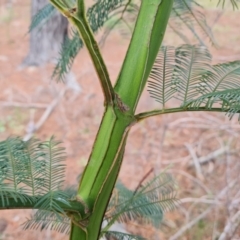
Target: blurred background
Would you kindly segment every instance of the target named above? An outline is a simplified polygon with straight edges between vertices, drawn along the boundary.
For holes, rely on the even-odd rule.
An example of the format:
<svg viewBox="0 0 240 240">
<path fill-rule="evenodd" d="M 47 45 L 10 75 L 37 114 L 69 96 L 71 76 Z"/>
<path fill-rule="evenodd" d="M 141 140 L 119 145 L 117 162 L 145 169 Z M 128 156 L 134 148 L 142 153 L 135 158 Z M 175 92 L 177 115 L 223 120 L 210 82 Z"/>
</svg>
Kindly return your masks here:
<svg viewBox="0 0 240 240">
<path fill-rule="evenodd" d="M 42 140 L 49 139 L 53 134 L 58 139 L 62 141 L 67 153 L 66 185 L 76 184 L 77 177 L 82 171 L 87 162 L 103 112 L 103 98 L 98 80 L 86 49 L 82 49 L 75 60 L 73 66 L 64 83 L 51 78 L 62 43 L 69 28 L 65 19 L 55 15 L 46 23 L 49 25 L 29 34 L 30 18 L 47 3 L 42 0 L 0 0 L 0 141 L 12 136 L 20 136 L 26 139 L 34 136 Z M 133 127 L 128 140 L 124 161 L 119 178 L 128 188 L 135 189 L 147 172 L 151 171 L 157 174 L 168 167 L 168 172 L 172 173 L 178 184 L 177 195 L 182 202 L 174 211 L 166 214 L 163 223 L 158 230 L 150 226 L 139 226 L 134 223 L 126 226 L 127 231 L 142 235 L 149 239 L 240 239 L 240 190 L 239 186 L 240 168 L 239 148 L 240 127 L 237 117 L 230 120 L 223 114 L 198 112 L 169 115 L 148 119 Z M 212 31 L 215 44 L 203 33 L 196 26 L 196 31 L 199 35 L 201 40 L 209 49 L 213 58 L 213 63 L 221 63 L 240 59 L 240 12 L 229 5 L 224 8 L 216 7 L 218 1 L 198 0 L 205 7 L 199 10 L 201 14 L 205 14 L 208 25 Z M 113 82 L 114 83 L 118 75 L 130 39 L 132 19 L 128 19 L 130 23 L 130 30 L 125 25 L 120 25 L 113 29 L 104 42 L 102 36 L 112 23 L 108 23 L 96 36 L 97 40 L 101 42 L 101 50 Z M 23 231 L 21 225 L 30 215 L 32 211 L 10 210 L 5 210 L 0 212 L 0 239 L 69 239 L 65 235 L 48 230 L 43 232 L 32 230 Z M 182 25 L 175 25 L 175 20 L 170 22 L 164 41 L 164 45 L 178 46 L 184 43 L 199 44 L 199 40 L 192 33 Z M 137 113 L 159 107 L 157 102 L 150 98 L 146 90 L 138 106 Z M 62 26 L 50 36 L 49 31 L 54 28 L 54 24 Z M 94 1 L 87 1 L 88 6 L 92 5 Z M 176 34 L 176 29 L 183 35 Z M 228 238 L 223 233 L 230 233 Z"/>
</svg>

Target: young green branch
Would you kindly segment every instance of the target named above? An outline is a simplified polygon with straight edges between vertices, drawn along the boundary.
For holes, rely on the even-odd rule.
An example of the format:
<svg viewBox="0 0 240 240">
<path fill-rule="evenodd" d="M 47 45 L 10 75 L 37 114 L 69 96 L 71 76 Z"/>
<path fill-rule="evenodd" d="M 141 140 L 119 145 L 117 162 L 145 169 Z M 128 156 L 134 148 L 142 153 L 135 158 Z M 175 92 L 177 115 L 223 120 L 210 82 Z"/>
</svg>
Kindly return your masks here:
<svg viewBox="0 0 240 240">
<path fill-rule="evenodd" d="M 113 103 L 115 96 L 112 84 L 110 80 L 108 72 L 100 51 L 87 20 L 85 14 L 85 7 L 84 0 L 78 0 L 77 7 L 72 8 L 68 9 L 63 7 L 58 0 L 49 0 L 64 16 L 68 18 L 68 19 L 77 29 L 84 43 L 87 48 L 94 66 L 100 82 L 104 96 L 105 100 L 105 105 L 113 105 Z"/>
<path fill-rule="evenodd" d="M 194 108 L 183 108 L 179 107 L 181 108 L 173 108 L 161 110 L 155 110 L 147 112 L 140 113 L 136 115 L 135 116 L 136 121 L 138 122 L 150 117 L 156 116 L 164 114 L 172 113 L 189 112 L 191 111 L 192 112 L 206 111 L 211 112 L 225 112 L 227 113 L 228 111 L 224 109 L 220 108 L 208 108 L 204 107 Z"/>
<path fill-rule="evenodd" d="M 131 42 L 114 90 L 110 81 L 109 76 L 98 47 L 85 16 L 85 11 L 84 0 L 77 0 L 77 7 L 66 9 L 60 9 L 63 14 L 76 26 L 84 42 L 91 57 L 100 80 L 105 97 L 106 108 L 88 163 L 84 170 L 79 186 L 77 194 L 77 199 L 85 206 L 85 217 L 84 222 L 79 220 L 76 215 L 72 222 L 72 226 L 70 236 L 70 240 L 94 240 L 99 239 L 102 221 L 118 175 L 121 167 L 128 133 L 131 128 L 135 123 L 134 112 L 146 83 L 164 36 L 173 3 L 173 0 L 142 0 L 140 10 Z M 52 3 L 59 0 L 51 0 Z"/>
<path fill-rule="evenodd" d="M 34 197 L 34 201 L 28 197 L 29 198 L 25 198 L 24 203 L 20 198 L 16 197 L 11 197 L 3 198 L 5 197 L 0 198 L 0 210 L 15 209 L 38 209 L 47 210 L 49 209 L 44 209 L 40 207 L 36 207 L 36 201 L 37 203 L 40 199 L 41 201 L 42 196 L 38 196 L 40 197 Z M 59 201 L 55 200 L 56 202 L 60 207 L 60 208 L 64 210 L 64 212 L 71 212 L 79 214 L 84 215 L 84 206 L 80 204 L 79 203 L 78 201 L 74 200 L 68 202 L 67 204 L 60 200 Z"/>
<path fill-rule="evenodd" d="M 120 73 L 114 89 L 119 95 L 124 103 L 134 112 L 136 109 L 137 105 L 150 73 L 163 39 L 172 7 L 173 3 L 173 0 L 145 0 L 142 1 L 140 10 L 129 48 Z"/>
</svg>

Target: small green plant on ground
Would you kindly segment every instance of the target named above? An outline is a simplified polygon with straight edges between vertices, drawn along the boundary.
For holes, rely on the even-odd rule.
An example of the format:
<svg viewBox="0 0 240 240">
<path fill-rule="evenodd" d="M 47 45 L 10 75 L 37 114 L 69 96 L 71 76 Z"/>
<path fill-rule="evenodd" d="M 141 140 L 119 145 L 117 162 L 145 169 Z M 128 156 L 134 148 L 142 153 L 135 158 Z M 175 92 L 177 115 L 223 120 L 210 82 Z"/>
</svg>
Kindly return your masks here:
<svg viewBox="0 0 240 240">
<path fill-rule="evenodd" d="M 113 236 L 119 239 L 142 239 L 141 237 L 109 231 L 110 227 L 115 221 L 141 219 L 141 221 L 154 224 L 158 226 L 162 219 L 164 210 L 172 208 L 177 201 L 173 193 L 173 180 L 169 175 L 164 173 L 143 184 L 133 192 L 129 190 L 119 183 L 116 186 L 117 191 L 113 190 L 120 170 L 129 131 L 132 127 L 148 117 L 170 113 L 193 111 L 205 111 L 226 112 L 231 119 L 235 114 L 240 112 L 239 98 L 240 94 L 240 61 L 211 65 L 211 55 L 204 45 L 185 45 L 175 48 L 168 46 L 161 46 L 165 31 L 171 14 L 181 19 L 198 38 L 192 28 L 191 21 L 195 21 L 205 34 L 211 37 L 200 13 L 195 14 L 190 7 L 196 2 L 188 0 L 142 0 L 139 9 L 133 0 L 99 0 L 86 12 L 84 0 L 78 0 L 74 3 L 61 0 L 49 0 L 52 5 L 48 5 L 34 19 L 32 27 L 42 21 L 42 16 L 49 17 L 56 7 L 67 18 L 74 28 L 73 38 L 68 40 L 63 48 L 61 58 L 53 74 L 62 78 L 69 69 L 78 51 L 84 44 L 90 55 L 103 91 L 105 108 L 100 126 L 87 164 L 82 175 L 76 192 L 62 189 L 64 170 L 64 152 L 57 141 L 53 138 L 45 142 L 32 139 L 26 142 L 16 138 L 10 138 L 0 144 L 0 209 L 19 208 L 32 208 L 41 209 L 25 224 L 25 228 L 37 226 L 43 228 L 51 224 L 52 228 L 62 231 L 67 231 L 70 222 L 69 239 L 74 240 L 94 240 L 104 236 Z M 105 64 L 93 34 L 110 18 L 109 14 L 114 10 L 119 13 L 121 20 L 125 11 L 137 11 L 138 15 L 130 44 L 118 78 L 114 86 L 111 81 Z M 149 94 L 159 102 L 159 109 L 136 114 L 136 109 L 142 93 L 149 78 Z M 174 108 L 168 108 L 166 103 L 174 97 L 179 100 Z M 103 219 L 107 222 L 106 226 L 101 230 Z M 237 2 L 232 0 L 232 5 L 236 6 Z"/>
</svg>

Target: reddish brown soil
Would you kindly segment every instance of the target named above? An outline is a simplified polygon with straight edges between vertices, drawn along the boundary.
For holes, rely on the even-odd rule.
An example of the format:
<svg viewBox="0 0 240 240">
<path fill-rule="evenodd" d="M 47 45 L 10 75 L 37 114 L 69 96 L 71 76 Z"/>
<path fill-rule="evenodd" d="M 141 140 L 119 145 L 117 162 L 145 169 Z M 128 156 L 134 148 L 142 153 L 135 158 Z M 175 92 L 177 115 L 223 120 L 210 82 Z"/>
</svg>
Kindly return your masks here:
<svg viewBox="0 0 240 240">
<path fill-rule="evenodd" d="M 174 175 L 179 184 L 179 198 L 194 197 L 200 197 L 206 194 L 199 186 L 190 179 L 182 176 L 179 171 L 185 171 L 195 178 L 195 169 L 188 170 L 187 165 L 192 159 L 185 159 L 189 154 L 186 144 L 195 144 L 201 148 L 197 153 L 198 157 L 203 156 L 219 148 L 223 142 L 228 140 L 232 133 L 221 132 L 218 127 L 228 122 L 223 115 L 219 115 L 200 113 L 193 114 L 187 113 L 152 118 L 142 122 L 133 128 L 129 137 L 125 157 L 120 175 L 121 181 L 129 187 L 134 189 L 147 171 L 153 167 L 156 173 L 161 171 L 171 163 L 175 162 L 171 168 Z M 4 0 L 0 2 L 0 137 L 1 141 L 12 135 L 25 136 L 26 128 L 33 115 L 35 122 L 43 115 L 43 109 L 18 108 L 13 105 L 5 107 L 3 102 L 38 103 L 49 104 L 64 87 L 64 83 L 57 83 L 51 79 L 53 64 L 38 68 L 34 67 L 19 69 L 20 64 L 27 54 L 29 37 L 27 33 L 29 24 L 30 12 L 30 0 L 15 0 L 12 7 L 8 9 Z M 76 179 L 86 163 L 100 122 L 103 110 L 103 98 L 96 74 L 86 51 L 82 50 L 74 63 L 73 71 L 82 89 L 81 93 L 77 94 L 72 90 L 68 90 L 63 98 L 43 125 L 34 135 L 40 139 L 45 140 L 54 135 L 63 142 L 67 152 L 67 161 L 66 184 L 72 185 L 76 183 Z M 240 27 L 239 12 L 226 12 L 214 26 L 215 37 L 219 47 L 215 48 L 210 46 L 214 62 L 228 61 L 240 58 L 239 31 Z M 7 220 L 7 227 L 0 237 L 0 239 L 21 239 L 25 240 L 40 239 L 68 239 L 65 235 L 49 231 L 42 232 L 31 230 L 23 231 L 20 226 L 32 211 L 11 210 L 1 211 L 0 219 Z M 207 207 L 202 204 L 190 210 L 187 205 L 167 215 L 165 224 L 158 232 L 149 227 L 132 226 L 128 229 L 136 233 L 143 233 L 147 239 L 167 239 L 186 223 L 186 210 L 191 218 Z M 128 40 L 122 38 L 116 29 L 110 36 L 102 49 L 103 56 L 109 69 L 111 79 L 116 79 L 127 48 Z M 219 192 L 224 182 L 224 167 L 211 162 L 208 166 L 203 168 L 204 174 L 202 181 L 213 193 Z M 211 219 L 211 216 L 202 223 L 204 227 L 198 223 L 197 227 L 185 233 L 181 239 L 211 239 L 213 226 L 205 227 Z M 158 105 L 145 92 L 137 111 L 156 108 Z M 165 42 L 169 44 L 179 45 L 181 41 L 169 30 Z M 211 25 L 219 11 L 210 9 L 207 13 Z M 226 218 L 219 213 L 217 221 L 221 232 Z M 232 125 L 235 133 L 238 134 L 239 128 L 233 120 Z M 232 137 L 236 147 L 237 147 L 236 138 Z M 181 121 L 174 125 L 174 121 Z M 202 140 L 201 145 L 197 144 Z"/>
</svg>

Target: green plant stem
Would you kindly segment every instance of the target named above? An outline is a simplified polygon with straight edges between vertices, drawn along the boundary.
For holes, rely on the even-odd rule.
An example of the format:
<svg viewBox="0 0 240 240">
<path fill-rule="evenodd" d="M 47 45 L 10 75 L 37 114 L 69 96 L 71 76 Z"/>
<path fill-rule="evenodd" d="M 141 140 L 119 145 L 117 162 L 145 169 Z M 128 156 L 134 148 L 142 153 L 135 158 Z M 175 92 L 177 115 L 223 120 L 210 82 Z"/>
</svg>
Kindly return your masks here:
<svg viewBox="0 0 240 240">
<path fill-rule="evenodd" d="M 113 105 L 113 101 L 115 97 L 114 91 L 109 76 L 107 69 L 101 54 L 97 43 L 92 32 L 85 15 L 85 7 L 84 0 L 78 0 L 77 5 L 77 11 L 75 15 L 74 13 L 70 19 L 70 20 L 76 27 L 78 30 L 87 48 L 93 62 L 95 69 L 100 81 L 103 93 L 104 93 L 105 100 L 105 104 L 108 104 Z"/>
<path fill-rule="evenodd" d="M 65 17 L 65 14 L 64 14 L 66 11 L 66 7 L 69 7 L 64 5 L 66 4 L 64 4 L 60 1 L 56 0 L 50 0 L 50 2 L 57 10 L 58 8 L 59 13 L 60 11 Z"/>
<path fill-rule="evenodd" d="M 121 98 L 124 103 L 134 112 L 135 112 L 137 105 L 148 78 L 164 36 L 170 14 L 172 8 L 173 0 L 143 0 L 141 5 L 140 10 L 130 45 L 117 81 L 114 88 Z"/>
<path fill-rule="evenodd" d="M 131 126 L 135 123 L 134 112 L 147 80 L 156 57 L 164 35 L 172 7 L 173 0 L 143 0 L 141 4 L 140 10 L 131 42 L 119 76 L 114 90 L 111 84 L 106 67 L 102 58 L 98 47 L 85 16 L 85 11 L 84 0 L 77 0 L 77 8 L 66 10 L 60 7 L 60 11 L 76 26 L 86 46 L 91 57 L 102 86 L 105 98 L 106 105 L 104 114 L 89 160 L 81 179 L 77 194 L 77 200 L 85 206 L 85 215 L 81 218 L 75 215 L 72 224 L 70 238 L 72 240 L 97 240 L 99 237 L 103 218 L 120 169 L 123 157 L 127 136 Z M 53 4 L 58 0 L 51 0 Z M 114 93 L 115 89 L 119 96 Z"/>
<path fill-rule="evenodd" d="M 85 25 L 82 24 L 83 20 L 78 20 L 73 18 L 71 21 L 76 27 L 81 35 L 85 45 L 87 48 L 92 60 L 97 74 L 101 84 L 102 89 L 105 99 L 105 104 L 108 104 L 113 105 L 114 95 L 115 97 L 114 92 L 109 76 L 107 69 L 103 60 L 101 56 L 100 51 L 91 31 L 89 26 Z"/>
<path fill-rule="evenodd" d="M 136 115 L 135 114 L 135 118 L 138 122 L 147 118 L 164 114 L 172 113 L 189 112 L 205 111 L 212 112 L 228 112 L 220 108 L 209 108 L 209 109 L 204 107 L 200 107 L 198 108 L 175 108 L 160 110 L 155 110 L 147 112 L 140 113 Z"/>
<path fill-rule="evenodd" d="M 51 3 L 76 27 L 84 43 L 87 48 L 94 66 L 99 79 L 104 96 L 106 105 L 108 104 L 113 105 L 113 103 L 115 96 L 112 84 L 110 80 L 108 72 L 104 61 L 100 52 L 100 51 L 90 27 L 86 19 L 85 12 L 85 7 L 84 0 L 78 0 L 77 7 L 76 11 L 75 9 L 66 9 L 60 4 L 58 0 L 50 0 Z"/>
<path fill-rule="evenodd" d="M 121 112 L 117 107 L 113 108 L 109 106 L 105 111 L 101 125 L 88 163 L 84 171 L 80 185 L 78 190 L 77 199 L 83 202 L 87 205 L 87 210 L 90 215 L 87 224 L 86 229 L 81 231 L 77 226 L 72 226 L 71 236 L 70 240 L 85 239 L 98 239 L 100 232 L 100 228 L 104 214 L 106 209 L 120 169 L 127 136 L 132 125 L 135 121 L 134 118 L 126 113 Z"/>
<path fill-rule="evenodd" d="M 77 195 L 77 199 L 86 206 L 86 215 L 84 219 L 76 219 L 72 225 L 70 239 L 73 240 L 97 240 L 99 237 L 102 221 L 121 166 L 126 141 L 128 133 L 131 127 L 135 122 L 133 114 L 156 57 L 164 35 L 172 6 L 174 0 L 143 0 L 141 6 L 136 25 L 130 45 L 120 74 L 115 88 L 121 99 L 130 109 L 125 111 L 119 107 L 118 103 L 114 102 L 114 106 L 107 106 L 87 165 L 82 176 Z M 78 18 L 76 21 L 82 20 L 80 17 L 83 13 L 77 13 Z"/>
</svg>

